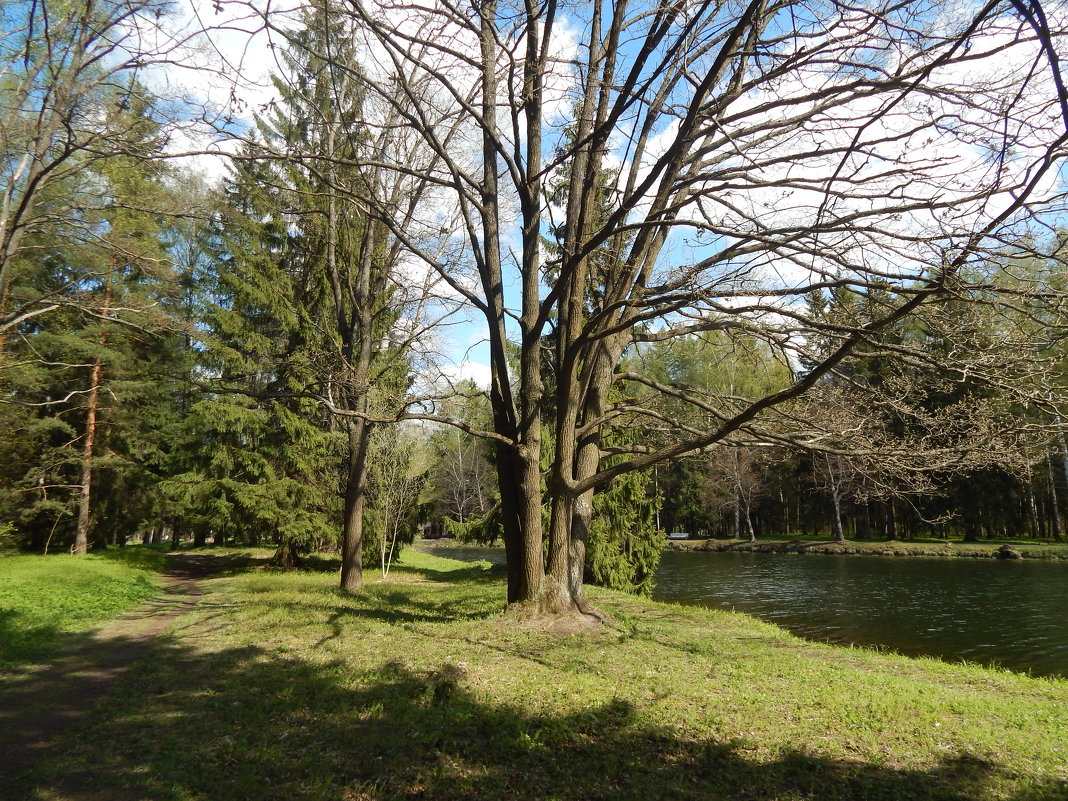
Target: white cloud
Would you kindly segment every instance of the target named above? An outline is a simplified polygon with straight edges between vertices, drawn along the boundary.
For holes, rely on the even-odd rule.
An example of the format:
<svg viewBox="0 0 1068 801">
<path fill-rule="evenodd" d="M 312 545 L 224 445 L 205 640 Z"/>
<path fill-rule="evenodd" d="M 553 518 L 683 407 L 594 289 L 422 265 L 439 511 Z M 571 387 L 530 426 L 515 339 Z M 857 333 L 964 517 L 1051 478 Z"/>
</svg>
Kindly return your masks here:
<svg viewBox="0 0 1068 801">
<path fill-rule="evenodd" d="M 749 259 L 751 288 L 800 286 L 823 272 L 882 273 L 884 277 L 906 282 L 943 255 L 945 244 L 965 240 L 1011 206 L 1061 127 L 1050 71 L 1031 71 L 1041 61 L 1035 40 L 1023 35 L 1014 17 L 990 24 L 941 66 L 931 69 L 918 90 L 905 93 L 909 71 L 930 62 L 935 56 L 899 43 L 886 47 L 879 69 L 898 82 L 879 92 L 854 72 L 829 69 L 830 55 L 852 56 L 855 49 L 880 48 L 880 42 L 854 41 L 865 13 L 860 10 L 828 28 L 821 41 L 805 40 L 811 56 L 830 48 L 826 57 L 803 60 L 775 80 L 755 81 L 754 88 L 718 111 L 699 146 L 707 148 L 691 174 L 696 197 L 677 217 L 692 229 L 680 228 L 673 240 L 675 266 L 707 258 L 746 238 L 766 244 L 732 260 L 734 268 Z M 643 164 L 634 165 L 643 176 L 678 138 L 678 123 L 672 123 L 653 140 Z M 1059 176 L 1052 169 L 1033 193 L 1036 201 L 1054 196 Z M 638 207 L 639 216 L 649 210 L 648 202 Z"/>
<path fill-rule="evenodd" d="M 448 379 L 455 383 L 464 380 L 471 380 L 481 389 L 488 389 L 491 381 L 491 374 L 490 367 L 482 363 L 465 360 L 456 365 L 443 367 L 442 372 Z"/>
</svg>

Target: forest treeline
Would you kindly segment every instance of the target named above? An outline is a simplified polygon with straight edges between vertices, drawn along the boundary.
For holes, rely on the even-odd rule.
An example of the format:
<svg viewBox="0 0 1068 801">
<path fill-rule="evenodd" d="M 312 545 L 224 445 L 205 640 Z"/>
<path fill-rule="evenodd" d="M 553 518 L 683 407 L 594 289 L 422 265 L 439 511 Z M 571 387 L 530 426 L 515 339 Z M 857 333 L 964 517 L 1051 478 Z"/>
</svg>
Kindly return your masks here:
<svg viewBox="0 0 1068 801">
<path fill-rule="evenodd" d="M 1045 68 L 1005 70 L 972 86 L 959 77 L 972 63 L 1017 49 L 1045 65 L 1062 42 L 1033 12 L 993 5 L 972 19 L 899 38 L 900 7 L 870 9 L 702 6 L 691 13 L 650 4 L 647 25 L 621 4 L 574 11 L 568 24 L 588 37 L 561 56 L 547 10 L 484 3 L 469 21 L 429 8 L 418 36 L 380 8 L 318 0 L 285 23 L 261 19 L 278 60 L 269 104 L 211 120 L 233 152 L 218 182 L 174 157 L 187 128 L 210 117 L 164 91 L 151 66 L 180 60 L 175 38 L 128 34 L 170 24 L 169 4 L 147 0 L 8 5 L 0 47 L 0 545 L 35 551 L 85 550 L 130 540 L 275 545 L 281 565 L 323 548 L 343 554 L 342 588 L 358 588 L 364 566 L 386 571 L 394 553 L 424 529 L 507 544 L 509 601 L 584 610 L 583 581 L 647 593 L 666 531 L 737 538 L 806 534 L 877 539 L 931 537 L 1063 539 L 1068 519 L 1068 455 L 1061 412 L 1066 372 L 1063 195 L 1051 190 L 1064 154 L 1068 94 Z M 455 378 L 442 354 L 477 321 L 492 371 L 487 387 Z M 548 105 L 557 79 L 569 87 Z"/>
</svg>

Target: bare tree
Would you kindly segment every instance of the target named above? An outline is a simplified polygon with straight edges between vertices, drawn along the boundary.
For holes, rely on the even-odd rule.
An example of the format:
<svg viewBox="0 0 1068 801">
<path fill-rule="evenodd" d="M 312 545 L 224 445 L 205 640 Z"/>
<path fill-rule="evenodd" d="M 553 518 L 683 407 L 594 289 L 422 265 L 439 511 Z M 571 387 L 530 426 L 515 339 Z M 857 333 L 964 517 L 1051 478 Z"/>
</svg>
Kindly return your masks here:
<svg viewBox="0 0 1068 801">
<path fill-rule="evenodd" d="M 753 504 L 763 495 L 763 480 L 759 470 L 759 456 L 758 449 L 723 446 L 710 455 L 705 463 L 705 477 L 703 493 L 706 504 L 720 513 L 729 512 L 732 518 L 731 532 L 737 538 L 745 537 L 751 542 L 756 540 L 756 532 L 752 519 Z"/>
<path fill-rule="evenodd" d="M 977 284 L 990 288 L 990 302 L 1050 299 L 1049 286 L 1000 291 L 988 272 L 972 270 L 1005 243 L 1042 230 L 1063 207 L 1056 176 L 1065 153 L 1068 100 L 1057 67 L 1063 27 L 1047 21 L 1039 6 L 992 1 L 961 15 L 959 7 L 916 3 L 843 6 L 819 2 L 519 4 L 482 1 L 473 17 L 448 3 L 418 5 L 352 0 L 348 7 L 365 34 L 366 90 L 384 99 L 440 159 L 427 167 L 398 160 L 387 167 L 452 191 L 451 207 L 465 225 L 466 241 L 446 257 L 423 255 L 485 318 L 492 382 L 490 390 L 509 574 L 508 599 L 535 613 L 589 612 L 581 586 L 593 491 L 617 475 L 720 444 L 811 439 L 809 427 L 794 418 L 788 404 L 846 365 L 858 348 L 919 309 L 968 298 Z M 760 340 L 788 361 L 808 363 L 787 387 L 767 394 L 702 396 L 618 367 L 634 343 L 703 331 Z M 875 313 L 862 323 L 833 325 L 808 312 L 804 299 L 833 289 L 880 297 Z M 665 438 L 609 448 L 601 443 L 607 425 L 659 424 Z M 700 430 L 656 412 L 656 397 L 671 397 L 699 408 L 710 424 Z M 951 349 L 938 356 L 949 373 L 968 371 L 969 354 Z M 613 403 L 608 390 L 619 380 L 645 388 Z M 559 175 L 567 176 L 566 201 L 554 204 L 547 187 Z M 547 440 L 553 452 L 546 476 L 539 463 Z M 551 400 L 554 436 L 542 430 Z M 551 256 L 541 242 L 550 232 L 558 242 Z M 809 352 L 817 338 L 832 343 L 818 354 Z M 552 510 L 547 532 L 542 527 L 542 503 Z M 552 365 L 552 398 L 546 397 L 546 368 Z"/>
<path fill-rule="evenodd" d="M 371 504 L 380 517 L 379 560 L 382 579 L 386 578 L 402 537 L 409 533 L 414 523 L 411 518 L 421 493 L 427 482 L 425 445 L 411 428 L 399 427 L 395 429 L 380 428 L 376 431 L 371 444 L 371 460 L 372 464 L 369 493 Z"/>
<path fill-rule="evenodd" d="M 474 518 L 484 517 L 494 502 L 492 467 L 486 459 L 482 442 L 453 427 L 446 427 L 437 440 L 439 452 L 435 463 L 433 484 L 435 492 L 444 514 L 462 524 Z"/>
</svg>

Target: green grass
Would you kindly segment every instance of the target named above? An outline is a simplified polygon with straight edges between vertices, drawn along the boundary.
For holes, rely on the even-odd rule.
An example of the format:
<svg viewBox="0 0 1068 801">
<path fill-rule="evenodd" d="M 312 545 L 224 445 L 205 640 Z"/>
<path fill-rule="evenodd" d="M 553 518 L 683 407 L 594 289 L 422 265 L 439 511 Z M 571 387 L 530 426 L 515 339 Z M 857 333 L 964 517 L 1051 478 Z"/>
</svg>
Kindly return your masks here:
<svg viewBox="0 0 1068 801">
<path fill-rule="evenodd" d="M 1068 682 L 813 643 L 743 615 L 649 602 L 595 589 L 590 597 L 617 622 L 595 633 L 569 635 L 508 625 L 502 619 L 502 574 L 485 564 L 470 565 L 408 551 L 388 582 L 374 581 L 357 597 L 339 595 L 333 571 L 248 571 L 203 582 L 207 594 L 129 674 L 98 712 L 65 738 L 36 776 L 37 799 L 61 798 L 65 785 L 112 799 L 202 800 L 541 799 L 783 799 L 939 799 L 943 801 L 1068 799 Z"/>
<path fill-rule="evenodd" d="M 77 558 L 67 554 L 50 556 L 22 555 L 0 557 L 0 669 L 46 657 L 53 652 L 62 634 L 88 630 L 140 604 L 158 591 L 154 575 L 161 569 L 165 554 L 151 549 L 130 547 Z"/>
</svg>

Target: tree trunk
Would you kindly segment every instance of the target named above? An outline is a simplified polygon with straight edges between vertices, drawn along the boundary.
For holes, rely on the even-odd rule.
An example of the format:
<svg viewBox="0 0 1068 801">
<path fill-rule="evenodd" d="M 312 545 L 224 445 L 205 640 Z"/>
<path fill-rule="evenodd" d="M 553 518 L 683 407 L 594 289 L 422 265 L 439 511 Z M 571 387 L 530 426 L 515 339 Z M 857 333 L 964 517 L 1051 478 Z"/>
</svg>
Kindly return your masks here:
<svg viewBox="0 0 1068 801">
<path fill-rule="evenodd" d="M 732 535 L 733 539 L 741 539 L 741 517 L 740 502 L 738 496 L 737 487 L 732 484 L 732 510 L 733 514 Z"/>
<path fill-rule="evenodd" d="M 862 540 L 866 540 L 870 539 L 871 531 L 870 506 L 868 502 L 864 502 L 861 506 L 860 513 L 857 519 L 857 539 Z"/>
<path fill-rule="evenodd" d="M 1027 513 L 1031 531 L 1031 536 L 1037 538 L 1041 536 L 1041 529 L 1038 516 L 1038 511 L 1034 488 L 1034 478 L 1029 464 L 1027 471 L 1026 492 L 1026 497 Z"/>
<path fill-rule="evenodd" d="M 280 542 L 275 552 L 270 560 L 270 564 L 277 567 L 288 569 L 297 567 L 301 563 L 296 543 L 289 540 Z"/>
<path fill-rule="evenodd" d="M 362 569 L 363 549 L 363 520 L 366 501 L 366 490 L 367 456 L 370 434 L 370 427 L 364 418 L 357 418 L 349 422 L 349 470 L 346 484 L 341 579 L 340 589 L 345 592 L 359 591 L 363 583 Z"/>
<path fill-rule="evenodd" d="M 885 505 L 886 518 L 885 523 L 886 527 L 885 531 L 887 540 L 890 541 L 897 539 L 897 529 L 895 511 L 895 505 L 893 499 L 890 499 Z"/>
<path fill-rule="evenodd" d="M 78 516 L 75 541 L 73 552 L 78 555 L 85 555 L 88 551 L 88 539 L 91 510 L 90 506 L 92 467 L 97 421 L 98 396 L 102 366 L 102 360 L 98 358 L 94 360 L 90 378 L 90 387 L 86 402 L 87 406 L 85 432 L 83 442 L 79 491 Z"/>
<path fill-rule="evenodd" d="M 83 443 L 76 536 L 73 552 L 78 555 L 85 555 L 88 551 L 88 539 L 91 515 L 90 501 L 91 497 L 92 467 L 96 434 L 99 394 L 102 373 L 103 357 L 99 355 L 94 361 L 91 369 L 89 389 L 86 402 L 86 423 Z M 113 290 L 109 281 L 105 287 L 102 317 L 106 320 L 109 313 Z M 106 330 L 101 330 L 98 339 L 99 345 L 103 348 L 108 340 Z"/>
<path fill-rule="evenodd" d="M 832 489 L 833 515 L 832 521 L 833 527 L 833 531 L 836 543 L 841 543 L 845 542 L 845 536 L 842 522 L 841 505 L 840 499 L 837 491 Z"/>
<path fill-rule="evenodd" d="M 9 302 L 11 285 L 6 281 L 0 283 L 0 362 L 2 362 L 5 353 L 7 336 L 5 327 L 3 327 Z M 0 224 L 0 229 L 2 229 L 2 224 Z"/>
<path fill-rule="evenodd" d="M 532 589 L 540 579 L 541 567 L 534 576 L 529 574 L 533 571 L 532 560 L 527 559 L 526 539 L 519 523 L 519 480 L 513 449 L 499 441 L 494 444 L 497 467 L 498 487 L 500 493 L 503 536 L 505 548 L 507 584 L 506 598 L 509 605 L 520 602 L 531 595 Z M 497 431 L 503 430 L 498 426 Z"/>
<path fill-rule="evenodd" d="M 1049 487 L 1051 503 L 1051 518 L 1053 537 L 1056 541 L 1062 541 L 1062 532 L 1061 515 L 1057 490 L 1055 483 L 1052 457 L 1048 456 L 1047 461 L 1049 468 Z"/>
<path fill-rule="evenodd" d="M 498 146 L 501 141 L 498 120 L 497 0 L 487 0 L 479 6 L 480 46 L 482 67 L 480 108 L 482 169 L 478 215 L 482 227 L 480 281 L 485 301 L 483 312 L 487 323 L 491 368 L 491 399 L 495 431 L 506 439 L 497 443 L 498 474 L 508 570 L 508 604 L 535 605 L 542 603 L 545 585 L 541 512 L 540 427 L 542 394 L 539 302 L 540 272 L 537 268 L 538 248 L 529 246 L 540 242 L 540 192 L 534 195 L 536 204 L 523 203 L 522 305 L 518 402 L 513 399 L 508 343 L 501 250 L 498 167 Z M 527 130 L 540 123 L 540 109 L 527 108 Z M 538 187 L 538 161 L 528 159 L 528 177 Z M 537 133 L 527 144 L 527 155 L 534 154 L 541 137 Z M 537 77 L 532 74 L 536 64 L 527 64 L 524 76 L 528 82 Z M 528 34 L 528 52 L 538 38 L 531 30 Z M 524 94 L 528 96 L 532 88 L 525 85 Z"/>
<path fill-rule="evenodd" d="M 743 517 L 749 542 L 756 542 L 756 533 L 752 521 L 750 511 L 750 504 L 746 501 L 743 505 Z"/>
</svg>

